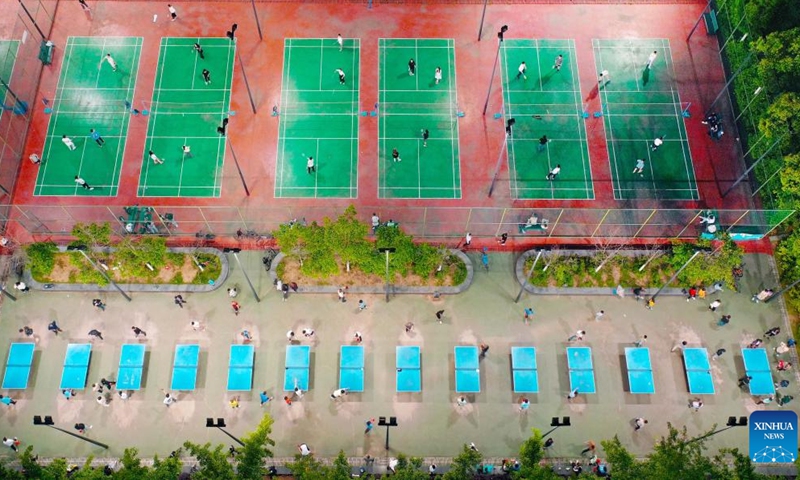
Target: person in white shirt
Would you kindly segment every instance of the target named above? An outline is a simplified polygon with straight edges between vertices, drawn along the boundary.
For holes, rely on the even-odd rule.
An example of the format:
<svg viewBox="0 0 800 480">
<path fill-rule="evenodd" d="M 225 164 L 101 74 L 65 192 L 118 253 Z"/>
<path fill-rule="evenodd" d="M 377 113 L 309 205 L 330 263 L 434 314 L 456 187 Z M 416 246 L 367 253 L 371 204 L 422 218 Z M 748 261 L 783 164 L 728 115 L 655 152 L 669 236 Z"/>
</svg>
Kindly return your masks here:
<svg viewBox="0 0 800 480">
<path fill-rule="evenodd" d="M 310 449 L 307 444 L 303 443 L 298 445 L 298 448 L 302 456 L 307 456 L 311 454 L 312 453 Z"/>
</svg>

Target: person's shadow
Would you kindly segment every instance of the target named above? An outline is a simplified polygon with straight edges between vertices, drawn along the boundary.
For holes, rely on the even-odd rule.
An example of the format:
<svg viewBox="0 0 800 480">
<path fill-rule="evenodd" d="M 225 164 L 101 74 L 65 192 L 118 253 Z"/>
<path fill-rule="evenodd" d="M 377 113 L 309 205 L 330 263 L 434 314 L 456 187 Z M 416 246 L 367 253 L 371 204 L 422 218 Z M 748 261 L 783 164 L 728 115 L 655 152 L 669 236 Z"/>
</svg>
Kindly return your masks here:
<svg viewBox="0 0 800 480">
<path fill-rule="evenodd" d="M 642 73 L 642 79 L 643 85 L 647 85 L 650 79 L 650 69 L 646 67 L 645 68 Z"/>
</svg>

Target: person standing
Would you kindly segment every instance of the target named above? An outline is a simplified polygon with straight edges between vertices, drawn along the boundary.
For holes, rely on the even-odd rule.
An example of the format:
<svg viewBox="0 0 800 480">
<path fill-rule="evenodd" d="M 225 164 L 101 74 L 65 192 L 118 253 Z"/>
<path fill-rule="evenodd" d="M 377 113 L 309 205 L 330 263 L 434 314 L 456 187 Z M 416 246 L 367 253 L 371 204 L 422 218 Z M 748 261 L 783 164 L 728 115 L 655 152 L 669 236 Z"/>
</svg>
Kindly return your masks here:
<svg viewBox="0 0 800 480">
<path fill-rule="evenodd" d="M 608 70 L 602 70 L 599 74 L 598 79 L 598 83 L 600 87 L 602 87 L 606 85 L 610 82 L 610 74 Z"/>
<path fill-rule="evenodd" d="M 64 332 L 63 331 L 58 325 L 55 319 L 48 324 L 48 330 L 53 332 L 56 336 L 60 333 Z"/>
<path fill-rule="evenodd" d="M 169 407 L 176 402 L 176 401 L 175 397 L 170 394 L 169 392 L 165 392 L 165 397 L 162 403 L 167 407 Z"/>
<path fill-rule="evenodd" d="M 116 62 L 110 53 L 107 53 L 105 57 L 101 60 L 100 65 L 101 66 L 104 61 L 107 62 L 112 69 L 112 71 L 117 71 L 117 64 Z"/>
<path fill-rule="evenodd" d="M 643 335 L 635 342 L 634 343 L 635 347 L 639 348 L 643 346 L 646 342 L 648 337 L 646 336 L 648 335 Z"/>
<path fill-rule="evenodd" d="M 192 153 L 191 152 L 191 147 L 187 145 L 182 145 L 181 150 L 184 159 L 189 159 L 194 157 Z"/>
<path fill-rule="evenodd" d="M 526 80 L 527 80 L 527 76 L 525 75 L 527 68 L 525 61 L 521 62 L 518 68 L 518 72 L 516 76 L 516 80 L 522 77 Z"/>
<path fill-rule="evenodd" d="M 201 59 L 205 59 L 204 55 L 204 51 L 200 44 L 196 41 L 193 46 L 194 51 L 198 54 Z"/>
<path fill-rule="evenodd" d="M 546 148 L 547 144 L 549 141 L 546 135 L 543 135 L 543 136 L 539 138 L 539 142 L 537 148 L 538 152 L 543 152 Z"/>
<path fill-rule="evenodd" d="M 653 64 L 656 59 L 658 51 L 654 51 L 649 55 L 646 69 L 651 69 Z"/>
<path fill-rule="evenodd" d="M 338 299 L 341 303 L 345 303 L 346 301 L 345 291 L 343 288 L 339 288 L 337 292 L 338 298 Z"/>
<path fill-rule="evenodd" d="M 23 293 L 26 293 L 30 291 L 30 288 L 23 282 L 19 281 L 14 284 L 14 288 L 19 291 Z"/>
<path fill-rule="evenodd" d="M 635 419 L 635 431 L 637 431 L 641 429 L 644 425 L 648 424 L 648 420 L 645 419 L 641 417 Z"/>
<path fill-rule="evenodd" d="M 645 160 L 640 158 L 636 160 L 635 167 L 632 173 L 634 174 L 638 174 L 643 177 L 643 169 L 645 165 Z"/>
<path fill-rule="evenodd" d="M 210 72 L 209 70 L 204 68 L 201 73 L 201 74 L 206 85 L 209 85 L 211 82 Z"/>
<path fill-rule="evenodd" d="M 436 67 L 434 75 L 435 83 L 436 84 L 438 85 L 442 79 L 442 71 L 441 67 Z"/>
<path fill-rule="evenodd" d="M 364 343 L 363 342 L 363 338 L 361 332 L 356 331 L 354 335 L 354 342 L 358 344 Z"/>
<path fill-rule="evenodd" d="M 366 427 L 364 433 L 365 435 L 371 432 L 374 427 L 375 420 L 374 418 L 366 421 Z"/>
<path fill-rule="evenodd" d="M 90 129 L 90 138 L 96 142 L 100 147 L 104 146 L 105 141 L 104 140 L 98 132 L 94 129 Z"/>
<path fill-rule="evenodd" d="M 76 150 L 76 146 L 71 138 L 66 135 L 62 135 L 62 141 L 69 150 L 72 151 Z"/>
<path fill-rule="evenodd" d="M 335 72 L 338 76 L 339 77 L 340 85 L 345 85 L 346 81 L 346 78 L 345 73 L 341 68 L 337 68 L 336 70 L 335 68 Z"/>
<path fill-rule="evenodd" d="M 31 153 L 33 154 L 29 155 L 29 160 L 35 165 L 40 165 L 42 162 L 41 158 L 35 153 Z"/>
<path fill-rule="evenodd" d="M 337 34 L 337 43 L 339 47 L 339 52 L 343 51 L 343 38 L 341 34 Z"/>
<path fill-rule="evenodd" d="M 19 333 L 24 333 L 26 337 L 31 338 L 33 337 L 34 333 L 33 329 L 26 325 L 22 327 L 24 328 L 19 329 Z"/>
<path fill-rule="evenodd" d="M 600 320 L 605 314 L 604 310 L 599 310 L 599 311 L 595 313 L 595 321 L 600 321 Z"/>
<path fill-rule="evenodd" d="M 721 349 L 716 350 L 715 354 L 711 357 L 712 360 L 716 360 L 722 356 L 726 351 L 727 350 L 723 348 L 719 348 Z"/>
<path fill-rule="evenodd" d="M 92 300 L 92 305 L 101 311 L 105 311 L 106 305 L 101 301 L 103 300 L 97 298 Z"/>
<path fill-rule="evenodd" d="M 445 310 L 440 310 L 436 312 L 436 317 L 440 325 L 441 324 L 443 323 L 443 317 Z"/>
<path fill-rule="evenodd" d="M 653 141 L 651 147 L 651 151 L 657 151 L 658 148 L 662 145 L 663 145 L 663 140 L 666 136 L 659 136 L 661 137 L 656 137 Z"/>
<path fill-rule="evenodd" d="M 363 299 L 360 299 L 358 303 L 359 312 L 360 311 L 362 311 L 366 309 L 367 308 L 367 304 L 365 303 Z"/>
<path fill-rule="evenodd" d="M 674 352 L 681 349 L 681 353 L 686 347 L 687 349 L 688 342 L 686 341 L 681 341 L 681 342 L 677 344 L 672 347 L 671 352 Z"/>
<path fill-rule="evenodd" d="M 12 405 L 14 405 L 18 402 L 14 400 L 9 396 L 0 395 L 0 403 L 10 407 Z"/>
<path fill-rule="evenodd" d="M 554 62 L 553 68 L 557 71 L 555 72 L 560 72 L 560 70 L 563 64 L 563 55 L 559 54 L 556 58 Z"/>
<path fill-rule="evenodd" d="M 392 149 L 392 154 L 393 162 L 401 162 L 402 160 L 400 157 L 399 151 L 395 148 Z"/>
<path fill-rule="evenodd" d="M 428 129 L 423 128 L 421 131 L 421 133 L 423 141 L 423 147 L 427 147 L 427 141 L 429 137 L 429 133 Z"/>
<path fill-rule="evenodd" d="M 183 304 L 184 304 L 188 303 L 183 299 L 182 295 L 179 294 L 174 296 L 174 303 L 180 307 L 181 308 L 183 308 Z"/>
<path fill-rule="evenodd" d="M 149 158 L 153 161 L 154 164 L 162 164 L 165 162 L 157 156 L 151 149 L 148 153 Z"/>
<path fill-rule="evenodd" d="M 411 58 L 408 63 L 408 71 L 410 76 L 414 76 L 416 72 L 416 66 L 415 59 Z"/>
<path fill-rule="evenodd" d="M 274 399 L 273 398 L 273 397 L 268 396 L 268 395 L 266 391 L 262 391 L 259 395 L 260 401 L 260 405 L 262 406 L 266 403 Z"/>
<path fill-rule="evenodd" d="M 177 10 L 170 4 L 168 4 L 168 10 L 170 14 L 171 20 L 171 21 L 175 21 L 177 18 Z"/>
<path fill-rule="evenodd" d="M 465 236 L 465 240 L 464 245 L 467 247 L 469 247 L 471 243 L 472 239 L 472 236 L 470 232 L 467 232 Z"/>
<path fill-rule="evenodd" d="M 566 398 L 567 398 L 567 400 L 571 402 L 579 393 L 578 389 L 576 388 L 569 392 L 569 393 Z"/>
<path fill-rule="evenodd" d="M 307 338 L 313 337 L 315 333 L 315 331 L 311 328 L 305 328 L 300 332 Z"/>
<path fill-rule="evenodd" d="M 716 300 L 712 302 L 711 303 L 708 308 L 713 312 L 714 312 L 720 307 L 722 302 L 720 300 Z"/>
<path fill-rule="evenodd" d="M 593 455 L 594 455 L 596 449 L 596 445 L 592 440 L 588 440 L 590 441 L 586 442 L 587 448 L 586 448 L 581 451 L 581 455 L 583 455 L 588 452 L 589 453 Z"/>
<path fill-rule="evenodd" d="M 582 330 L 578 330 L 574 335 L 570 336 L 567 340 L 567 342 L 570 342 L 578 340 L 578 341 L 582 341 L 586 333 L 586 331 Z"/>
<path fill-rule="evenodd" d="M 520 403 L 519 408 L 521 412 L 524 412 L 528 410 L 530 406 L 530 402 L 528 398 L 524 397 L 520 399 Z"/>
<path fill-rule="evenodd" d="M 295 337 L 296 336 L 294 331 L 293 330 L 289 330 L 286 334 L 287 341 L 291 344 L 294 341 Z"/>
<path fill-rule="evenodd" d="M 307 160 L 307 172 L 308 174 L 315 173 L 316 169 L 314 161 L 313 156 L 309 156 Z"/>
<path fill-rule="evenodd" d="M 557 164 L 555 168 L 551 169 L 547 176 L 546 177 L 547 180 L 551 181 L 555 180 L 561 169 L 560 164 Z"/>
<path fill-rule="evenodd" d="M 74 428 L 76 430 L 81 434 L 85 434 L 85 430 L 93 428 L 90 424 L 88 427 L 83 423 L 75 423 Z"/>
<path fill-rule="evenodd" d="M 96 329 L 93 329 L 88 332 L 88 336 L 97 338 L 101 340 L 104 340 L 100 331 Z"/>
<path fill-rule="evenodd" d="M 15 452 L 19 451 L 18 450 L 18 447 L 20 443 L 16 436 L 11 439 L 7 438 L 8 437 L 3 437 L 2 441 L 3 445 L 4 445 L 10 448 Z"/>
</svg>

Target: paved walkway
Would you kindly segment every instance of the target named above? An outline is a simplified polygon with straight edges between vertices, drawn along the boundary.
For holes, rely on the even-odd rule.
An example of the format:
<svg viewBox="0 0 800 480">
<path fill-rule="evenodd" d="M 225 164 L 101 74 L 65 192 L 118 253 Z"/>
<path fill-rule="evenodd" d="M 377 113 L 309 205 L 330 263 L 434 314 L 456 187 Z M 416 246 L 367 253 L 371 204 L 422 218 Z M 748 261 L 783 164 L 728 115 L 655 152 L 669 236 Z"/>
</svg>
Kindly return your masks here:
<svg viewBox="0 0 800 480">
<path fill-rule="evenodd" d="M 243 435 L 256 425 L 264 410 L 274 415 L 275 456 L 292 456 L 296 443 L 307 442 L 319 456 L 334 456 L 341 448 L 350 456 L 382 456 L 385 431 L 378 427 L 369 435 L 363 435 L 366 419 L 396 415 L 399 425 L 391 431 L 391 451 L 430 457 L 456 455 L 462 442 L 474 442 L 487 457 L 513 456 L 533 426 L 547 432 L 552 416 L 571 416 L 572 427 L 555 430 L 552 456 L 576 456 L 587 439 L 598 441 L 616 435 L 636 454 L 645 454 L 665 431 L 667 420 L 697 435 L 733 415 L 745 415 L 759 407 L 735 385 L 743 373 L 740 347 L 775 325 L 785 330 L 778 302 L 755 305 L 748 294 L 722 293 L 723 308 L 714 315 L 704 302 L 664 296 L 652 312 L 629 297 L 622 299 L 611 296 L 524 296 L 519 304 L 512 303 L 520 285 L 513 280 L 514 255 L 491 255 L 491 272 L 477 271 L 474 285 L 465 293 L 435 302 L 425 296 L 397 296 L 386 304 L 382 295 L 363 296 L 369 308 L 359 313 L 355 295 L 345 304 L 338 303 L 335 295 L 292 295 L 284 303 L 269 281 L 256 252 L 240 255 L 263 300 L 255 302 L 235 262 L 229 284 L 239 283 L 242 312 L 237 318 L 231 312 L 225 286 L 213 293 L 184 295 L 188 302 L 182 310 L 173 303 L 172 294 L 134 294 L 130 304 L 116 294 L 102 295 L 109 308 L 103 313 L 92 308 L 90 294 L 37 292 L 21 295 L 17 302 L 4 301 L 0 326 L 0 359 L 5 362 L 10 341 L 22 338 L 17 329 L 29 324 L 39 340 L 29 389 L 14 394 L 18 405 L 0 410 L 0 435 L 17 436 L 45 456 L 120 455 L 125 447 L 136 446 L 144 457 L 167 454 L 186 440 L 230 443 L 219 430 L 205 428 L 205 417 L 224 417 L 233 435 Z M 121 344 L 140 341 L 148 346 L 143 390 L 125 402 L 116 397 L 107 409 L 97 404 L 89 389 L 68 402 L 59 393 L 58 386 L 67 342 L 88 342 L 87 331 L 97 328 L 106 340 L 95 340 L 88 383 L 115 377 Z M 688 396 L 682 359 L 669 348 L 682 339 L 713 351 L 724 347 L 728 352 L 712 365 L 717 395 L 705 397 L 706 407 L 694 414 L 687 406 Z M 281 402 L 286 330 L 313 327 L 311 390 L 289 408 Z M 256 350 L 254 392 L 242 396 L 241 407 L 234 411 L 227 404 L 231 396 L 225 391 L 229 344 L 239 342 L 242 327 L 254 334 Z M 567 403 L 568 382 L 565 353 L 566 339 L 579 328 L 588 331 L 583 344 L 592 347 L 599 393 Z M 482 389 L 465 408 L 454 405 L 453 346 L 481 342 L 491 345 L 481 369 Z M 351 394 L 339 403 L 328 398 L 338 381 L 339 345 L 349 344 L 356 330 L 362 332 L 366 349 L 366 386 L 364 394 Z M 520 414 L 511 383 L 509 347 L 515 345 L 537 346 L 541 394 L 531 396 L 532 405 L 527 414 Z M 162 403 L 162 389 L 169 388 L 174 345 L 196 341 L 202 346 L 197 392 L 179 394 L 177 403 L 168 409 Z M 624 348 L 646 333 L 655 371 L 656 395 L 625 394 Z M 400 344 L 422 345 L 423 393 L 418 395 L 395 395 L 394 346 Z M 69 429 L 78 421 L 94 426 L 86 435 L 112 446 L 108 452 L 55 431 L 31 425 L 33 415 L 53 415 L 57 425 Z M 774 284 L 768 256 L 747 256 L 746 292 Z M 709 439 L 713 447 L 737 447 L 746 451 L 747 429 L 732 429 Z M 522 324 L 522 308 L 533 305 L 537 313 L 531 325 Z M 266 389 L 277 400 L 259 408 L 257 392 Z M 55 338 L 45 326 L 55 318 L 66 332 Z M 631 423 L 636 416 L 650 419 L 649 425 L 635 434 Z M 130 329 L 133 324 L 147 331 L 147 339 L 135 340 Z M 730 313 L 733 317 L 728 327 L 717 327 L 717 316 Z M 189 323 L 199 319 L 207 328 L 195 333 Z M 793 380 L 788 393 L 798 395 L 794 375 L 776 376 Z M 433 313 L 445 309 L 445 324 L 438 324 Z M 414 321 L 415 331 L 406 335 L 403 324 Z M 607 315 L 595 322 L 594 313 L 602 308 Z"/>
</svg>

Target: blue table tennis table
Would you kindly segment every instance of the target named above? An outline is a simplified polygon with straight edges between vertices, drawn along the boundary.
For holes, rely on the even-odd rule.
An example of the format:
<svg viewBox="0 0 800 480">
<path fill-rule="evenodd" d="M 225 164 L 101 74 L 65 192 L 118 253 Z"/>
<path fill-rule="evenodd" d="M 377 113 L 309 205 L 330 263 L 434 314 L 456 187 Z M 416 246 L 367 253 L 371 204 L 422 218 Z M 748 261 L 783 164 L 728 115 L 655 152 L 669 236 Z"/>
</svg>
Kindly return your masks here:
<svg viewBox="0 0 800 480">
<path fill-rule="evenodd" d="M 140 390 L 141 388 L 145 354 L 145 345 L 139 344 L 122 344 L 117 380 L 117 388 L 120 390 Z"/>
<path fill-rule="evenodd" d="M 182 344 L 176 346 L 174 358 L 171 389 L 179 391 L 193 391 L 196 387 L 196 383 L 199 360 L 199 353 L 200 349 L 198 344 Z"/>
<path fill-rule="evenodd" d="M 364 347 L 360 345 L 355 346 L 343 345 L 340 350 L 340 376 L 339 389 L 343 388 L 353 392 L 364 392 Z"/>
<path fill-rule="evenodd" d="M 465 393 L 476 393 L 480 392 L 480 381 L 479 354 L 477 346 L 457 346 L 454 348 L 455 370 L 455 380 L 456 392 Z"/>
<path fill-rule="evenodd" d="M 287 347 L 285 360 L 284 391 L 293 391 L 295 387 L 299 387 L 302 391 L 307 391 L 309 386 L 310 352 L 310 347 L 305 345 L 292 345 Z"/>
<path fill-rule="evenodd" d="M 742 353 L 745 370 L 747 375 L 752 377 L 749 384 L 750 393 L 753 395 L 769 395 L 775 393 L 775 388 L 768 357 L 766 350 L 762 348 L 751 349 L 749 348 L 743 348 Z"/>
<path fill-rule="evenodd" d="M 10 347 L 9 353 L 2 385 L 2 389 L 26 389 L 28 383 L 34 355 L 35 347 L 35 343 L 12 343 Z"/>
<path fill-rule="evenodd" d="M 419 346 L 396 346 L 396 392 L 421 392 L 421 355 Z"/>
<path fill-rule="evenodd" d="M 90 362 L 92 345 L 90 344 L 69 344 L 66 352 L 60 387 L 62 389 L 84 389 L 86 384 Z"/>
<path fill-rule="evenodd" d="M 707 349 L 703 348 L 684 348 L 683 353 L 685 366 L 689 388 L 689 392 L 693 394 L 715 394 L 715 389 L 712 376 L 710 370 L 710 364 Z"/>
<path fill-rule="evenodd" d="M 649 349 L 644 347 L 638 347 L 634 348 L 625 348 L 625 354 L 628 373 L 630 392 L 634 394 L 654 394 L 655 392 L 653 373 Z"/>
<path fill-rule="evenodd" d="M 538 393 L 539 389 L 537 365 L 536 360 L 536 349 L 533 347 L 511 347 L 511 362 L 512 368 L 513 388 L 515 393 Z"/>
<path fill-rule="evenodd" d="M 227 387 L 228 391 L 250 391 L 252 388 L 254 363 L 254 345 L 230 345 L 230 351 Z"/>
<path fill-rule="evenodd" d="M 591 348 L 587 347 L 567 347 L 567 355 L 570 383 L 571 390 L 577 389 L 580 394 L 596 394 L 596 384 L 594 375 L 592 358 L 591 353 Z"/>
</svg>

